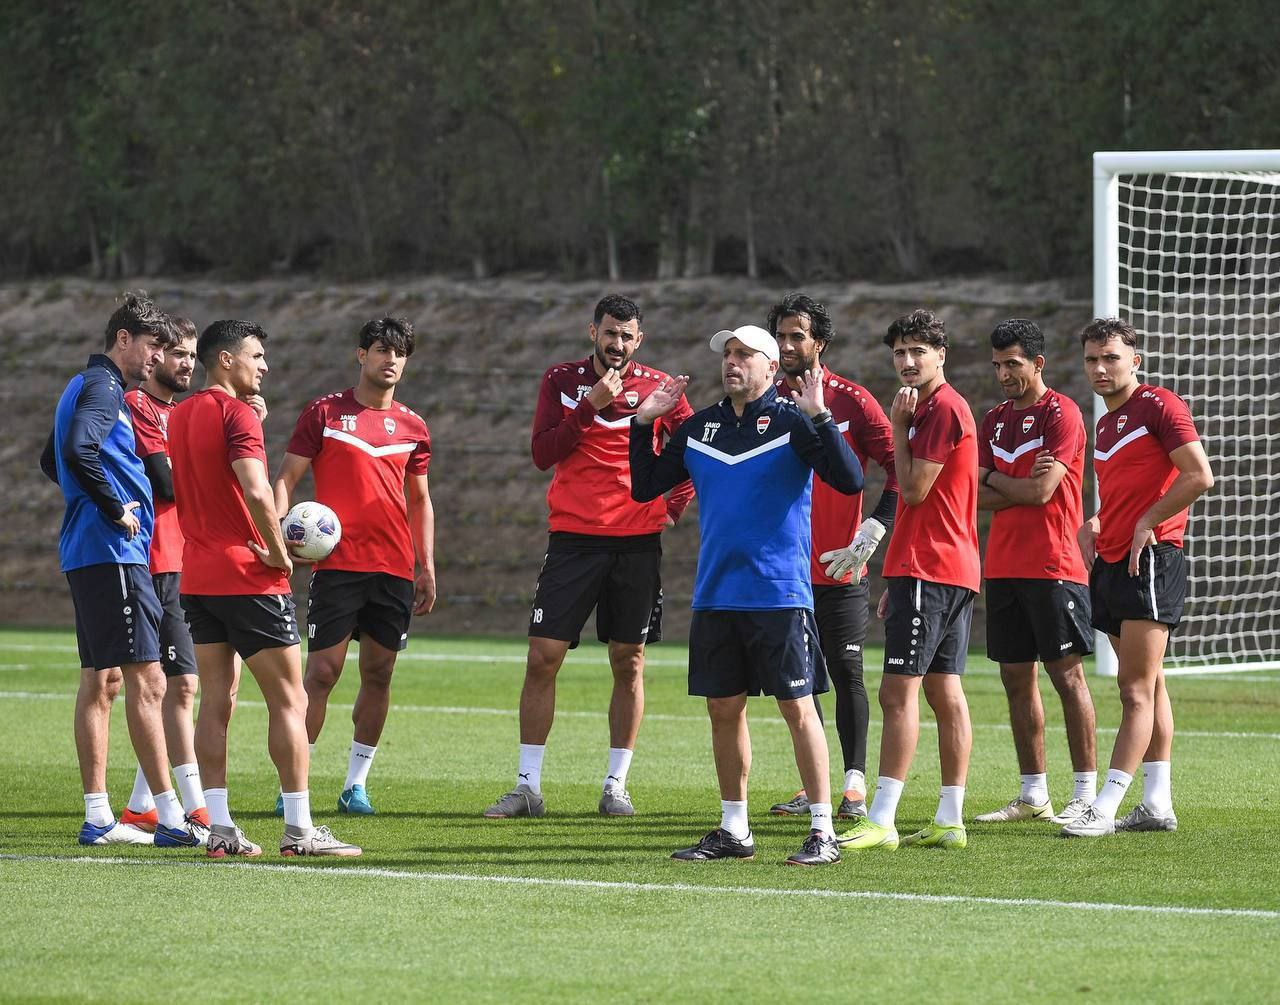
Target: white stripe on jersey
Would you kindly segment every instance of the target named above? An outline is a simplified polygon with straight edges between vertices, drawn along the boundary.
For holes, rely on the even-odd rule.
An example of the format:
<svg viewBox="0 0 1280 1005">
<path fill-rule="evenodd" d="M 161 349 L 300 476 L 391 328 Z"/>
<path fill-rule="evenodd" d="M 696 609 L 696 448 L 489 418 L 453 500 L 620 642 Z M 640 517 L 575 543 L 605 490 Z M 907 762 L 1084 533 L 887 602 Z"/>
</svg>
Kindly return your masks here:
<svg viewBox="0 0 1280 1005">
<path fill-rule="evenodd" d="M 1043 446 L 1044 440 L 1042 436 L 1021 444 L 1012 452 L 1004 450 L 996 445 L 994 441 L 990 442 L 993 456 L 1010 464 L 1014 463 L 1019 457 L 1029 451 Z"/>
<path fill-rule="evenodd" d="M 1137 439 L 1148 434 L 1148 428 L 1144 425 L 1133 431 L 1115 443 L 1109 450 L 1103 451 L 1095 450 L 1094 464 L 1108 460 L 1121 449 Z"/>
<path fill-rule="evenodd" d="M 790 440 L 790 431 L 782 436 L 770 441 L 740 455 L 731 455 L 701 442 L 689 439 L 686 445 L 687 449 L 691 449 L 704 454 L 727 465 L 734 465 L 789 444 Z"/>
<path fill-rule="evenodd" d="M 353 446 L 371 456 L 380 457 L 411 452 L 418 446 L 417 442 L 393 444 L 377 447 L 347 432 L 326 427 L 323 432 L 324 438 L 333 438 Z"/>
</svg>

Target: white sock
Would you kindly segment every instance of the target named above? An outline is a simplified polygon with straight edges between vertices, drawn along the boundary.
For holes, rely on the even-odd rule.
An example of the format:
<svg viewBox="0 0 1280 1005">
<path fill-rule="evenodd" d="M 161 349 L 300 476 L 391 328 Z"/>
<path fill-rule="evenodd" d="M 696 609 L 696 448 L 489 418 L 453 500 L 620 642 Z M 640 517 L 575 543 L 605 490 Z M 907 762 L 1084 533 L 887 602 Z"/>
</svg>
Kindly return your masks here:
<svg viewBox="0 0 1280 1005">
<path fill-rule="evenodd" d="M 180 828 L 184 823 L 184 817 L 181 805 L 173 788 L 161 793 L 155 794 L 154 798 L 160 825 L 171 828 Z"/>
<path fill-rule="evenodd" d="M 865 776 L 864 772 L 857 769 L 850 769 L 845 772 L 844 783 L 844 793 L 852 792 L 861 795 L 864 799 L 867 791 Z"/>
<path fill-rule="evenodd" d="M 747 800 L 739 801 L 721 800 L 722 812 L 721 829 L 733 837 L 741 841 L 747 842 L 751 835 L 747 815 Z"/>
<path fill-rule="evenodd" d="M 542 765 L 545 752 L 545 745 L 526 744 L 519 744 L 519 764 L 516 785 L 525 784 L 535 793 L 541 793 L 541 777 Z"/>
<path fill-rule="evenodd" d="M 1134 776 L 1112 768 L 1107 773 L 1106 779 L 1099 793 L 1092 804 L 1096 811 L 1113 820 Z"/>
<path fill-rule="evenodd" d="M 353 740 L 349 756 L 349 762 L 347 775 L 343 790 L 349 789 L 355 785 L 365 786 L 367 779 L 377 748 L 357 742 Z"/>
<path fill-rule="evenodd" d="M 106 826 L 115 822 L 115 817 L 110 805 L 108 793 L 84 793 L 85 811 L 85 821 L 95 826 Z"/>
<path fill-rule="evenodd" d="M 1096 797 L 1097 781 L 1097 771 L 1075 772 L 1073 799 L 1082 799 L 1091 804 Z"/>
<path fill-rule="evenodd" d="M 879 776 L 875 796 L 869 811 L 869 819 L 880 826 L 893 829 L 895 825 L 897 807 L 905 785 L 904 781 L 885 776 Z"/>
<path fill-rule="evenodd" d="M 811 830 L 819 830 L 829 837 L 834 837 L 834 832 L 832 824 L 832 808 L 830 803 L 810 803 L 811 825 Z"/>
<path fill-rule="evenodd" d="M 175 766 L 173 772 L 177 782 L 182 804 L 187 814 L 191 814 L 197 810 L 206 806 L 197 763 L 192 763 Z"/>
<path fill-rule="evenodd" d="M 625 789 L 626 780 L 633 754 L 631 749 L 609 747 L 607 774 L 603 784 L 605 788 L 609 787 L 611 783 L 618 788 Z"/>
<path fill-rule="evenodd" d="M 963 817 L 962 812 L 965 790 L 965 786 L 951 786 L 943 785 L 940 789 L 940 798 L 934 821 L 937 825 L 950 827 L 963 825 Z M 1044 799 L 1047 801 L 1047 792 Z"/>
<path fill-rule="evenodd" d="M 304 790 L 300 792 L 286 792 L 282 793 L 284 801 L 284 819 L 287 827 L 309 831 L 313 829 L 313 825 L 310 813 L 309 800 L 309 790 Z"/>
<path fill-rule="evenodd" d="M 1020 775 L 1021 785 L 1020 798 L 1022 802 L 1036 806 L 1040 806 L 1049 801 L 1049 794 L 1047 784 L 1047 773 L 1025 774 Z"/>
<path fill-rule="evenodd" d="M 212 826 L 234 827 L 234 823 L 229 813 L 227 788 L 223 787 L 205 788 L 203 793 L 209 813 L 210 822 Z"/>
<path fill-rule="evenodd" d="M 141 767 L 137 766 L 133 789 L 127 805 L 128 809 L 135 813 L 145 813 L 155 808 L 154 798 Z"/>
<path fill-rule="evenodd" d="M 311 764 L 314 760 L 314 754 L 317 743 L 309 743 L 308 746 L 309 753 L 308 764 L 308 776 L 309 778 Z M 283 794 L 283 790 L 281 786 L 278 790 L 282 796 Z"/>
<path fill-rule="evenodd" d="M 1166 761 L 1143 762 L 1144 777 L 1143 782 L 1143 802 L 1152 813 L 1161 816 L 1169 814 L 1172 810 L 1171 785 L 1171 762 Z"/>
</svg>

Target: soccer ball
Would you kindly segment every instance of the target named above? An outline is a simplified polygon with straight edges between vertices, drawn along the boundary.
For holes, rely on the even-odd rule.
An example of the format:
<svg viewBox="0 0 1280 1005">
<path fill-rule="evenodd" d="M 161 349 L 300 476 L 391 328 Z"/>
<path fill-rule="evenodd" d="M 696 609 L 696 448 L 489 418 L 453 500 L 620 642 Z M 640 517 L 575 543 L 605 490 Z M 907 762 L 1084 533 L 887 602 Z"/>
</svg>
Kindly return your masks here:
<svg viewBox="0 0 1280 1005">
<path fill-rule="evenodd" d="M 333 510 L 318 502 L 300 502 L 292 507 L 282 522 L 282 533 L 292 555 L 307 561 L 316 562 L 324 559 L 334 550 L 341 537 L 341 524 Z"/>
</svg>

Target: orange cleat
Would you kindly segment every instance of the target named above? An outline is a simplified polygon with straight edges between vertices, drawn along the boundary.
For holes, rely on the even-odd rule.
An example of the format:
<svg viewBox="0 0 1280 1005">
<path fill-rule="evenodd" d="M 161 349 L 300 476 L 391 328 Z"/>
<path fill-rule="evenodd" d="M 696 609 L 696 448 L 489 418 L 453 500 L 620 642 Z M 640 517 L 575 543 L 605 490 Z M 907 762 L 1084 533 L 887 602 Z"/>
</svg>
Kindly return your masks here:
<svg viewBox="0 0 1280 1005">
<path fill-rule="evenodd" d="M 206 828 L 210 827 L 208 811 L 206 807 L 201 807 L 187 814 L 188 819 Z"/>
<path fill-rule="evenodd" d="M 154 807 L 140 814 L 131 810 L 126 806 L 120 815 L 119 822 L 123 824 L 127 824 L 149 833 L 154 833 L 159 823 L 158 812 Z"/>
</svg>

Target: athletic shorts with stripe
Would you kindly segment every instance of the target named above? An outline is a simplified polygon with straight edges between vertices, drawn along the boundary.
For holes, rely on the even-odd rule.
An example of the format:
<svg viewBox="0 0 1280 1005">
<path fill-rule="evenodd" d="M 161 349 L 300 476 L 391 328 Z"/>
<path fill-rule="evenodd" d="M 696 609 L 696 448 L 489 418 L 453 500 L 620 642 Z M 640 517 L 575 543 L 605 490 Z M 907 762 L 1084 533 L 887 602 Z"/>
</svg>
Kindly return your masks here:
<svg viewBox="0 0 1280 1005">
<path fill-rule="evenodd" d="M 884 673 L 921 677 L 927 673 L 964 674 L 975 592 L 959 586 L 940 584 L 909 577 L 887 578 L 889 600 L 885 626 L 885 652 Z"/>
<path fill-rule="evenodd" d="M 282 648 L 299 643 L 294 600 L 290 594 L 252 595 L 198 595 L 182 594 L 180 598 L 193 641 L 196 645 L 229 643 L 242 658 L 247 660 L 263 649 Z"/>
<path fill-rule="evenodd" d="M 1109 562 L 1097 557 L 1090 573 L 1090 593 L 1092 604 L 1092 626 L 1110 635 L 1119 636 L 1122 622 L 1129 620 L 1153 621 L 1175 627 L 1180 623 L 1184 607 L 1187 583 L 1183 549 L 1170 543 L 1160 543 L 1143 548 L 1139 557 L 1139 574 L 1132 577 L 1128 571 L 1128 555 L 1116 562 Z"/>
<path fill-rule="evenodd" d="M 1082 584 L 1056 579 L 998 578 L 986 581 L 987 657 L 996 663 L 1009 664 L 1056 661 L 1072 654 L 1083 656 L 1093 652 L 1093 632 L 1090 619 L 1091 606 L 1088 587 Z"/>
<path fill-rule="evenodd" d="M 160 659 L 159 631 L 162 613 L 149 570 L 146 565 L 105 563 L 81 567 L 66 572 L 74 606 L 77 640 L 81 667 L 102 670 L 129 664 L 154 662 Z"/>
<path fill-rule="evenodd" d="M 713 698 L 765 694 L 781 700 L 792 700 L 828 690 L 826 666 L 813 613 L 805 608 L 743 611 L 693 610 L 689 638 L 689 695 Z"/>
<path fill-rule="evenodd" d="M 180 572 L 156 573 L 152 577 L 156 596 L 162 611 L 159 633 L 162 670 L 167 678 L 185 675 L 196 675 L 197 668 L 191 636 L 180 601 L 179 588 Z"/>
</svg>

